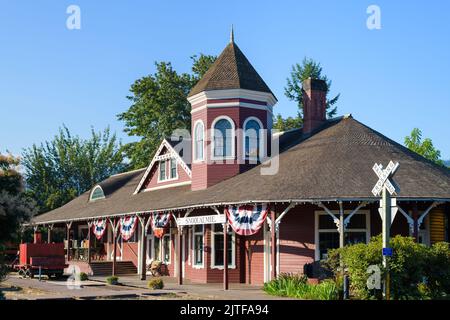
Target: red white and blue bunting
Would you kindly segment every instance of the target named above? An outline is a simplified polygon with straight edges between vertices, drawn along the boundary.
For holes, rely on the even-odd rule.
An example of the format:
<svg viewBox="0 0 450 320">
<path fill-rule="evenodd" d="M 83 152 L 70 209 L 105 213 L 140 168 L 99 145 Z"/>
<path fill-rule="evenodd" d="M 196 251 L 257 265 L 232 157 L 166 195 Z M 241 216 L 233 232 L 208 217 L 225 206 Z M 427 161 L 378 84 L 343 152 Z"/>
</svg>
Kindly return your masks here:
<svg viewBox="0 0 450 320">
<path fill-rule="evenodd" d="M 247 236 L 252 235 L 257 233 L 263 224 L 266 219 L 268 212 L 268 206 L 265 204 L 260 204 L 256 205 L 252 205 L 230 206 L 226 207 L 225 210 L 229 223 L 233 229 L 237 234 Z"/>
<path fill-rule="evenodd" d="M 95 221 L 94 221 L 92 226 L 93 232 L 97 239 L 100 240 L 103 236 L 106 230 L 107 224 L 107 220 L 105 219 L 100 219 Z"/>
<path fill-rule="evenodd" d="M 165 233 L 166 228 L 168 225 L 172 216 L 172 213 L 168 212 L 169 213 L 152 213 L 151 218 L 151 226 L 154 236 L 161 238 Z"/>
<path fill-rule="evenodd" d="M 122 239 L 126 241 L 130 239 L 133 235 L 136 229 L 138 218 L 137 220 L 137 216 L 129 216 L 125 217 L 120 218 L 120 232 Z"/>
</svg>

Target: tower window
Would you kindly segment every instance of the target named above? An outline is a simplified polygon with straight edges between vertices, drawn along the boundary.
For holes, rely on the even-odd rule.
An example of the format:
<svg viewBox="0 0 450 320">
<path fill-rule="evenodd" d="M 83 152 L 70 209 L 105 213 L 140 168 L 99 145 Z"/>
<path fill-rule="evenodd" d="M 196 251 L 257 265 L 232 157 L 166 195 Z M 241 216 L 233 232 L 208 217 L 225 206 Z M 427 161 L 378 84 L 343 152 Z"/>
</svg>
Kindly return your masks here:
<svg viewBox="0 0 450 320">
<path fill-rule="evenodd" d="M 194 160 L 199 161 L 204 160 L 203 152 L 204 150 L 204 127 L 202 122 L 198 122 L 195 126 L 194 133 L 195 140 L 194 141 L 194 147 L 195 151 L 194 156 L 195 154 Z"/>
<path fill-rule="evenodd" d="M 245 134 L 244 137 L 244 151 L 245 159 L 259 159 L 261 152 L 260 148 L 261 140 L 260 133 L 261 127 L 260 122 L 255 119 L 250 119 L 245 122 L 244 129 Z"/>
<path fill-rule="evenodd" d="M 213 153 L 214 157 L 219 158 L 233 157 L 234 153 L 233 149 L 234 145 L 233 141 L 234 137 L 233 126 L 231 119 L 226 118 L 222 118 L 216 121 L 213 128 Z"/>
</svg>

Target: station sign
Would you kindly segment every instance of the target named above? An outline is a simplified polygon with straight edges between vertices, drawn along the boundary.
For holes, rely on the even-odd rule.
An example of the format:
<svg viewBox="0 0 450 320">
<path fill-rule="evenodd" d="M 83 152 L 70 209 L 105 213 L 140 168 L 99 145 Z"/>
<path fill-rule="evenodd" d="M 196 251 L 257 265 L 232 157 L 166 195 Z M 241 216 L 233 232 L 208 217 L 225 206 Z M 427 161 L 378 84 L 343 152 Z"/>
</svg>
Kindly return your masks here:
<svg viewBox="0 0 450 320">
<path fill-rule="evenodd" d="M 215 214 L 217 215 L 196 216 L 188 217 L 181 217 L 177 219 L 177 225 L 182 226 L 194 225 L 215 224 L 222 224 L 226 222 L 226 218 L 224 214 L 219 215 Z"/>
</svg>

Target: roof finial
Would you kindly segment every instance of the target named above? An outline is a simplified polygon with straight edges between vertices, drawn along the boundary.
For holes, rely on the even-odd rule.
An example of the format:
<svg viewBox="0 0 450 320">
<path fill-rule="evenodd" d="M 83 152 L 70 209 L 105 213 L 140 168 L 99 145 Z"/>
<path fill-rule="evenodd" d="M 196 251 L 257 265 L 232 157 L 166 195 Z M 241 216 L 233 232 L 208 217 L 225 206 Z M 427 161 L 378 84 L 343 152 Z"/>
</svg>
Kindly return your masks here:
<svg viewBox="0 0 450 320">
<path fill-rule="evenodd" d="M 234 43 L 234 36 L 233 23 L 231 26 L 230 41 L 230 43 Z"/>
</svg>

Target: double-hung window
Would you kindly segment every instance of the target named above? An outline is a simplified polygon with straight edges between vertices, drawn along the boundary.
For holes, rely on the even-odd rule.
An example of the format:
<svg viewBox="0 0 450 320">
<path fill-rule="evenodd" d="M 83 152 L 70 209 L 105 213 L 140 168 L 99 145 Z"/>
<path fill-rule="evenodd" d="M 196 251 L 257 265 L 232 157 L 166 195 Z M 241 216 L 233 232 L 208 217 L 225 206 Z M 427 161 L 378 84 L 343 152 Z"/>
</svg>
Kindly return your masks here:
<svg viewBox="0 0 450 320">
<path fill-rule="evenodd" d="M 164 160 L 159 162 L 159 181 L 163 181 L 166 180 L 166 161 Z"/>
<path fill-rule="evenodd" d="M 171 158 L 173 159 L 170 159 L 170 179 L 176 179 L 177 177 L 177 160 L 175 158 Z"/>
<path fill-rule="evenodd" d="M 213 246 L 212 267 L 224 267 L 224 239 L 223 224 L 212 224 L 212 242 Z M 227 234 L 227 250 L 228 267 L 235 267 L 235 236 L 230 227 Z"/>
<path fill-rule="evenodd" d="M 203 266 L 203 262 L 204 240 L 204 230 L 203 225 L 194 225 L 193 228 L 193 265 L 197 267 L 201 267 Z"/>
</svg>

